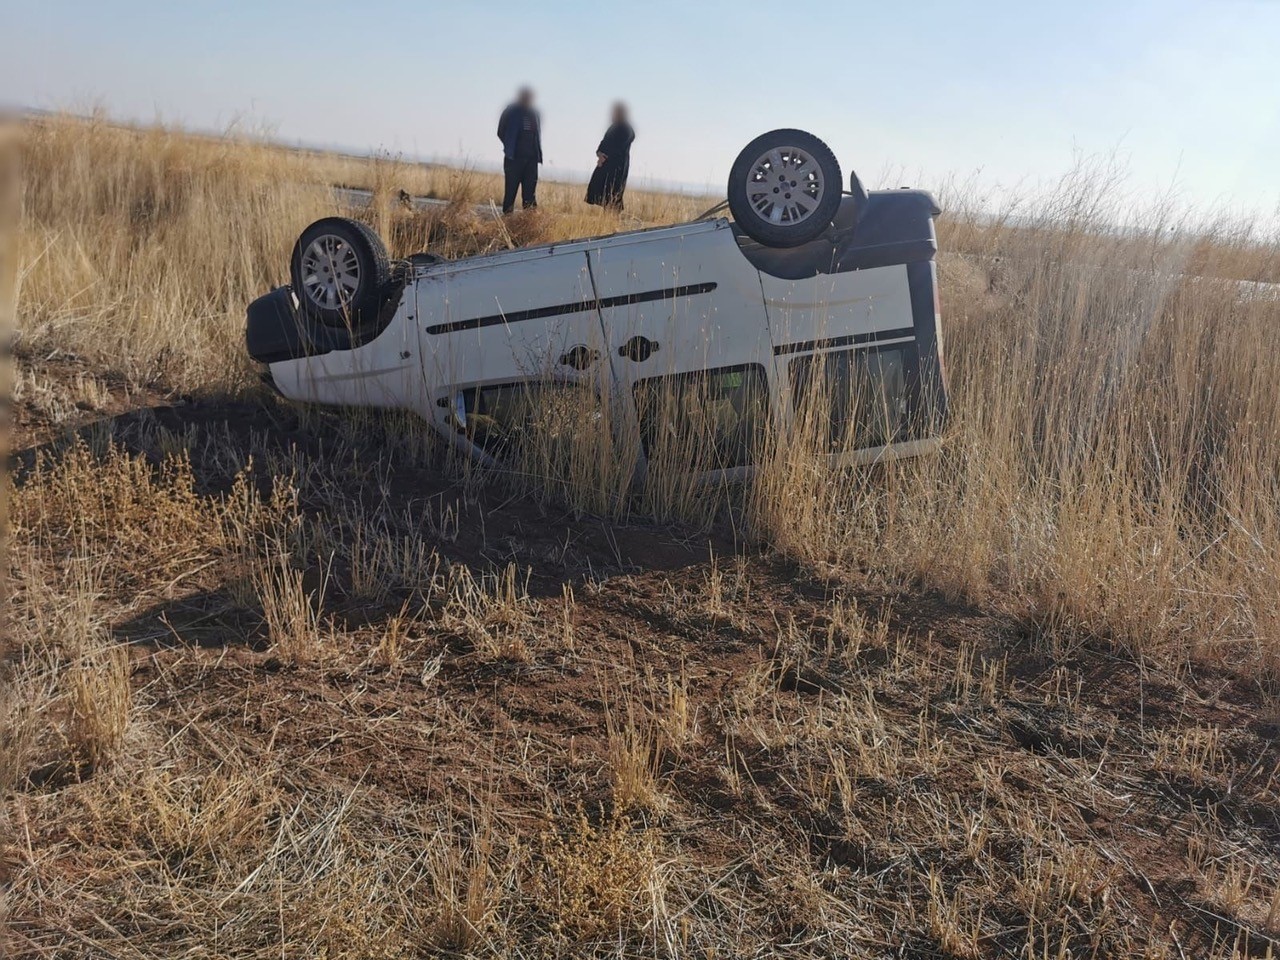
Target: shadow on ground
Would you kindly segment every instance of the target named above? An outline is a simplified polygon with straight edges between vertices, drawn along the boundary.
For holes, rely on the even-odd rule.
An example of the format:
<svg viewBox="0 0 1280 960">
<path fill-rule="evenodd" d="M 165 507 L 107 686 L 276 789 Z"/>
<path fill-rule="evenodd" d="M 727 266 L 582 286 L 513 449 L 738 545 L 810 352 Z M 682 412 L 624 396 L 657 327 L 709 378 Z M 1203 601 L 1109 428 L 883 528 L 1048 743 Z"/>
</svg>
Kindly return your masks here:
<svg viewBox="0 0 1280 960">
<path fill-rule="evenodd" d="M 698 532 L 641 522 L 629 523 L 557 509 L 494 483 L 467 482 L 451 475 L 422 428 L 355 413 L 293 407 L 265 393 L 260 399 L 168 397 L 155 393 L 141 396 L 153 405 L 102 413 L 87 412 L 65 424 L 48 423 L 24 410 L 9 466 L 20 488 L 39 464 L 52 465 L 78 444 L 103 454 L 112 446 L 159 463 L 169 454 L 187 455 L 198 494 L 205 497 L 223 497 L 246 468 L 262 495 L 269 495 L 274 476 L 293 474 L 303 514 L 321 521 L 336 514 L 367 519 L 395 539 L 413 542 L 438 555 L 444 571 L 461 563 L 475 576 L 516 566 L 522 590 L 534 599 L 558 597 L 565 587 L 619 575 L 655 571 L 673 574 L 736 550 L 732 537 L 720 531 Z M 267 642 L 261 606 L 244 606 L 245 585 L 215 584 L 156 603 L 115 628 L 118 636 L 143 645 L 193 644 L 207 648 L 238 644 L 261 650 Z M 336 553 L 303 571 L 309 591 L 324 584 L 322 618 L 333 617 L 345 630 L 373 626 L 416 602 L 413 588 L 401 584 L 376 602 L 356 594 L 350 562 Z M 107 407 L 120 406 L 113 393 Z"/>
</svg>

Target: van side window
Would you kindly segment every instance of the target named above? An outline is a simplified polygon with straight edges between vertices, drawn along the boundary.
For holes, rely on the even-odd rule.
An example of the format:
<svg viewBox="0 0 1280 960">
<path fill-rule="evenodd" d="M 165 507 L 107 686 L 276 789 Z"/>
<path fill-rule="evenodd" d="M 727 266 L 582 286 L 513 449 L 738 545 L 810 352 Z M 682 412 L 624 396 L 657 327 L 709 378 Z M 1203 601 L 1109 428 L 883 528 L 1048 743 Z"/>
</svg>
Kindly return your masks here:
<svg viewBox="0 0 1280 960">
<path fill-rule="evenodd" d="M 584 384 L 559 381 L 522 381 L 462 389 L 454 398 L 454 418 L 458 430 L 479 447 L 496 458 L 514 462 L 535 454 L 534 445 L 543 448 L 568 445 L 574 430 L 582 428 L 583 418 L 598 415 L 599 403 L 592 388 Z"/>
<path fill-rule="evenodd" d="M 798 424 L 810 423 L 825 434 L 830 450 L 841 451 L 877 447 L 909 439 L 911 405 L 909 390 L 916 364 L 916 348 L 913 342 L 898 345 L 814 354 L 798 357 L 789 363 L 793 397 Z"/>
<path fill-rule="evenodd" d="M 741 467 L 755 463 L 769 418 L 767 375 L 764 367 L 756 363 L 656 377 L 637 381 L 633 388 L 643 447 L 647 459 L 693 472 Z"/>
</svg>

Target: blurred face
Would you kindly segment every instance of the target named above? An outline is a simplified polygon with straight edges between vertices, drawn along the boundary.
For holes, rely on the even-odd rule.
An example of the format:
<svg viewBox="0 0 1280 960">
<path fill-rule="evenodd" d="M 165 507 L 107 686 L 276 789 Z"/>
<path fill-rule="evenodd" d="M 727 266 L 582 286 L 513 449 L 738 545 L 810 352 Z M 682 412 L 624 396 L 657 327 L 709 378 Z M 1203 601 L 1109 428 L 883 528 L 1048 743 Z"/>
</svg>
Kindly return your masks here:
<svg viewBox="0 0 1280 960">
<path fill-rule="evenodd" d="M 519 90 L 517 94 L 517 101 L 521 107 L 529 108 L 533 106 L 534 100 L 534 94 L 531 88 L 525 87 Z"/>
<path fill-rule="evenodd" d="M 614 104 L 612 108 L 612 123 L 622 123 L 627 122 L 628 116 L 627 106 L 620 102 Z"/>
</svg>

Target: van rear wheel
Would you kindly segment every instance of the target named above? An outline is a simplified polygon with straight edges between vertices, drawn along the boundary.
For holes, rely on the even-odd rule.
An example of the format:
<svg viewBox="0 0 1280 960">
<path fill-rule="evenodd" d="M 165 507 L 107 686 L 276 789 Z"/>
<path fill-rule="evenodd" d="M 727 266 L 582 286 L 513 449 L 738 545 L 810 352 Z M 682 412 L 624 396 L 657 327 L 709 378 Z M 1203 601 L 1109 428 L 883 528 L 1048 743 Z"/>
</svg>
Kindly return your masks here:
<svg viewBox="0 0 1280 960">
<path fill-rule="evenodd" d="M 838 161 L 828 146 L 815 136 L 802 130 L 778 129 L 757 137 L 740 152 L 730 172 L 727 199 L 735 221 L 748 236 L 767 247 L 791 247 L 813 240 L 823 233 L 831 223 L 840 205 L 842 192 L 842 175 Z"/>
<path fill-rule="evenodd" d="M 292 287 L 302 307 L 308 315 L 329 326 L 357 327 L 377 319 L 392 275 L 385 246 L 373 230 L 361 222 L 342 217 L 330 217 L 314 222 L 302 232 L 293 249 L 290 273 Z"/>
</svg>

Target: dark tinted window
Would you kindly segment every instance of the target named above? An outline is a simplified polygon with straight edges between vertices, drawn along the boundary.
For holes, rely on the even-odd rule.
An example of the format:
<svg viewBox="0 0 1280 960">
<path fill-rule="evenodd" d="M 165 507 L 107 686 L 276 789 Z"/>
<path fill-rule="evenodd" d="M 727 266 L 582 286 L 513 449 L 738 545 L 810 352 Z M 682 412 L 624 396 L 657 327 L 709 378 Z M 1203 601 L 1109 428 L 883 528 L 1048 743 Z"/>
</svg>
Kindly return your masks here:
<svg viewBox="0 0 1280 960">
<path fill-rule="evenodd" d="M 840 450 L 876 447 L 908 439 L 910 431 L 911 404 L 910 387 L 914 377 L 916 350 L 914 342 L 900 345 L 823 353 L 795 358 L 789 366 L 795 406 L 802 423 L 807 420 L 825 430 L 830 448 Z"/>
<path fill-rule="evenodd" d="M 580 384 L 550 381 L 528 381 L 471 388 L 460 391 L 455 398 L 454 414 L 459 428 L 473 442 L 495 457 L 512 460 L 529 454 L 528 445 L 536 441 L 543 445 L 569 442 L 575 427 L 581 427 L 585 419 L 599 416 L 599 405 L 592 389 Z"/>
<path fill-rule="evenodd" d="M 634 391 L 644 451 L 649 460 L 673 465 L 683 470 L 701 471 L 739 467 L 754 463 L 769 417 L 767 374 L 761 365 L 744 365 L 646 379 L 635 384 Z"/>
</svg>

